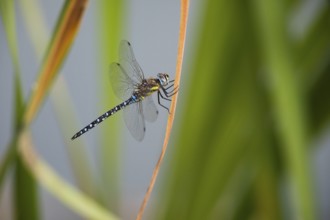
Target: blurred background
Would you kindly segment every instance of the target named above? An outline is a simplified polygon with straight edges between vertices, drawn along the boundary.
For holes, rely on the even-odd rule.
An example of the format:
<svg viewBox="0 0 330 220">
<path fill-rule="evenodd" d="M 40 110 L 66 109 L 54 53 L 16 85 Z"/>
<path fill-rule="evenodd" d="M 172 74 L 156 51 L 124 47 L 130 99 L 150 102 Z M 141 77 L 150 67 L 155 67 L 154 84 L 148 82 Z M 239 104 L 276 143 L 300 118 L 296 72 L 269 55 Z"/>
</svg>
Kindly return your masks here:
<svg viewBox="0 0 330 220">
<path fill-rule="evenodd" d="M 186 48 L 176 117 L 168 150 L 145 214 L 145 219 L 330 219 L 330 175 L 328 171 L 330 151 L 330 6 L 327 0 L 271 0 L 235 1 L 212 0 L 200 1 L 192 0 L 190 4 Z M 33 141 L 38 154 L 64 179 L 121 219 L 134 219 L 147 188 L 162 147 L 168 113 L 159 106 L 160 115 L 155 123 L 148 123 L 145 139 L 138 143 L 130 134 L 124 124 L 120 112 L 75 141 L 70 140 L 73 134 L 100 115 L 120 102 L 112 92 L 108 74 L 110 63 L 118 60 L 118 48 L 121 38 L 131 42 L 137 59 L 146 76 L 154 76 L 159 72 L 167 72 L 173 79 L 175 71 L 180 12 L 180 1 L 100 1 L 89 1 L 76 37 L 49 95 L 31 126 Z M 24 101 L 28 98 L 65 1 L 16 0 L 14 4 L 15 26 Z M 12 136 L 15 98 L 13 89 L 15 65 L 12 60 L 5 27 L 8 0 L 1 0 L 0 33 L 0 165 L 4 161 Z M 25 204 L 28 209 L 35 209 L 39 219 L 84 219 L 79 213 L 73 211 L 37 182 L 33 202 Z M 0 219 L 19 219 L 17 203 L 20 198 L 14 164 L 0 180 Z"/>
</svg>

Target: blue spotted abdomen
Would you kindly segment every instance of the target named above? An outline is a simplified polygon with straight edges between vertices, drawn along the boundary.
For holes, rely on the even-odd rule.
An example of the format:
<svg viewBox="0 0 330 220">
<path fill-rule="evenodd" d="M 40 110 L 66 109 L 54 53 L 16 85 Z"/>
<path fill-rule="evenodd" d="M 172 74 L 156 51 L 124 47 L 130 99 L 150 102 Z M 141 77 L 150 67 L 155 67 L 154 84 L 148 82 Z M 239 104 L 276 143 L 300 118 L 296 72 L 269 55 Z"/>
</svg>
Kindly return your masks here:
<svg viewBox="0 0 330 220">
<path fill-rule="evenodd" d="M 118 105 L 106 112 L 95 120 L 86 126 L 78 132 L 71 138 L 72 140 L 75 139 L 88 131 L 93 128 L 100 123 L 110 116 L 114 114 L 124 108 L 129 105 L 137 102 L 140 101 L 136 95 L 132 95 L 132 97 Z"/>
</svg>

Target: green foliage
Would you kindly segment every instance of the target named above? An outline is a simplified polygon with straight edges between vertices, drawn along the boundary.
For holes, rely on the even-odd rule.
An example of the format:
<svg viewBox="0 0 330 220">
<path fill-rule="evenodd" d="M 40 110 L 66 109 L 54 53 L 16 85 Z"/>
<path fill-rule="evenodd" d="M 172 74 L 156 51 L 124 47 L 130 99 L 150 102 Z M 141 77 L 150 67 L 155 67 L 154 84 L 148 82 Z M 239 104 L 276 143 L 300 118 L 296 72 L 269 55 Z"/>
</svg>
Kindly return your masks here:
<svg viewBox="0 0 330 220">
<path fill-rule="evenodd" d="M 118 104 L 118 100 L 114 96 L 112 89 L 109 85 L 109 73 L 110 63 L 117 60 L 118 54 L 118 45 L 121 39 L 123 29 L 124 9 L 125 1 L 107 0 L 103 0 L 98 2 L 97 6 L 99 26 L 98 32 L 100 41 L 98 46 L 100 51 L 99 64 L 99 74 L 98 76 L 100 88 L 100 97 L 102 97 L 102 101 L 100 107 L 101 112 Z M 98 152 L 99 160 L 98 168 L 100 169 L 100 177 L 102 184 L 103 198 L 109 207 L 112 207 L 116 210 L 118 210 L 119 189 L 119 173 L 118 175 L 119 165 L 120 134 L 121 121 L 119 117 L 112 118 L 112 123 L 107 123 L 103 124 Z"/>
<path fill-rule="evenodd" d="M 16 151 L 18 147 L 17 144 L 17 140 L 15 136 L 20 132 L 22 124 L 22 119 L 24 111 L 24 103 L 22 90 L 18 51 L 16 32 L 16 22 L 15 17 L 14 2 L 12 1 L 0 0 L 0 13 L 5 29 L 5 31 L 13 64 L 14 74 L 14 83 L 13 88 L 15 96 L 14 104 L 13 108 L 16 112 L 13 116 L 13 141 L 8 147 L 2 162 L 1 160 L 0 175 L 0 192 L 1 192 L 6 173 L 9 167 L 14 164 L 15 166 L 15 182 L 14 193 L 16 196 L 13 202 L 16 215 L 16 219 L 39 219 L 38 207 L 37 186 L 35 181 L 31 176 L 29 172 L 22 163 L 20 156 L 18 156 Z"/>
<path fill-rule="evenodd" d="M 166 185 L 159 207 L 161 214 L 155 211 L 158 219 L 284 219 L 286 215 L 293 219 L 317 219 L 315 197 L 311 175 L 311 163 L 308 159 L 309 145 L 318 133 L 320 124 L 324 126 L 329 123 L 330 108 L 326 98 L 329 93 L 329 36 L 329 7 L 325 8 L 300 40 L 293 38 L 289 31 L 289 23 L 294 13 L 294 8 L 303 2 L 296 2 L 289 5 L 282 1 L 275 0 L 265 1 L 225 1 L 207 0 L 204 15 L 204 19 L 201 23 L 195 56 L 191 62 L 191 67 L 184 72 L 190 74 L 191 82 L 188 91 L 180 91 L 188 95 L 186 103 L 180 103 L 183 109 L 179 132 L 169 170 L 166 177 L 169 180 L 161 185 Z M 286 195 L 284 199 L 280 191 L 284 184 Z M 290 198 L 288 203 L 285 198 Z"/>
</svg>

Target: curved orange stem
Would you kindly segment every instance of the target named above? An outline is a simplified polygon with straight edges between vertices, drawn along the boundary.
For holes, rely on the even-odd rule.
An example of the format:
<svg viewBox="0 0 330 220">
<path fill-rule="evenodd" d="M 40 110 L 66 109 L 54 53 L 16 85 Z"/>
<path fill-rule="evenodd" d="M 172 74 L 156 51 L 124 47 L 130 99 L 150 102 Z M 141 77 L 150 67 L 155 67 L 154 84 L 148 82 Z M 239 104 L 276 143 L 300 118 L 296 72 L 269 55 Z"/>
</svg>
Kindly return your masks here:
<svg viewBox="0 0 330 220">
<path fill-rule="evenodd" d="M 175 113 L 178 95 L 178 93 L 173 96 L 170 109 L 171 114 L 169 114 L 164 141 L 161 153 L 153 172 L 150 182 L 149 186 L 143 200 L 137 216 L 135 220 L 141 220 L 146 206 L 149 199 L 152 191 L 159 172 L 160 166 L 162 162 L 165 155 L 169 140 L 174 120 Z M 177 59 L 176 72 L 175 78 L 174 87 L 177 87 L 180 83 L 181 74 L 183 61 L 184 49 L 186 35 L 188 16 L 189 0 L 181 0 L 180 26 L 179 34 Z"/>
</svg>

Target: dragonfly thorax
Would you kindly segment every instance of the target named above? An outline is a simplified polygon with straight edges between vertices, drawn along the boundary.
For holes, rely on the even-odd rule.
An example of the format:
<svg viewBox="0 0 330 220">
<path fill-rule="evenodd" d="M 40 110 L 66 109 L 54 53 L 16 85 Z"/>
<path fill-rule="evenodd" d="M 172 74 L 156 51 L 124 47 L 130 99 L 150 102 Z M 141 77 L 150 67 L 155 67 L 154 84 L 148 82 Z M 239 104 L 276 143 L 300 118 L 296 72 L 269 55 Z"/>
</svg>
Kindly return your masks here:
<svg viewBox="0 0 330 220">
<path fill-rule="evenodd" d="M 169 75 L 166 73 L 158 73 L 157 76 L 159 81 L 162 86 L 167 86 L 169 82 Z"/>
</svg>

